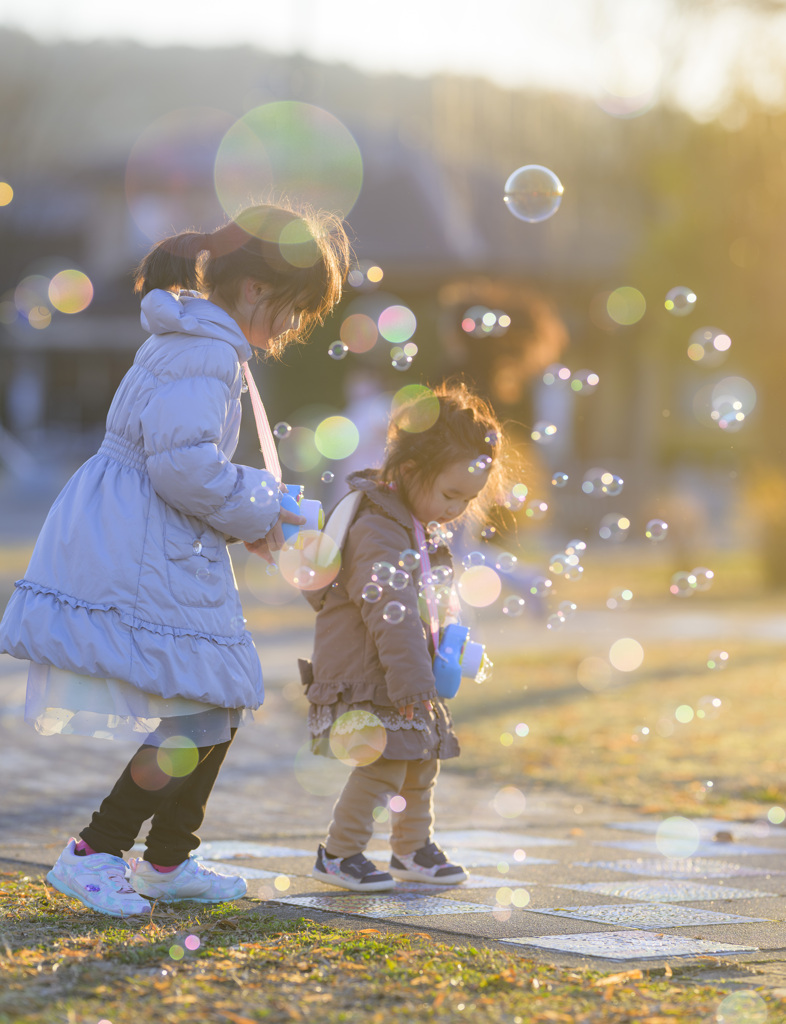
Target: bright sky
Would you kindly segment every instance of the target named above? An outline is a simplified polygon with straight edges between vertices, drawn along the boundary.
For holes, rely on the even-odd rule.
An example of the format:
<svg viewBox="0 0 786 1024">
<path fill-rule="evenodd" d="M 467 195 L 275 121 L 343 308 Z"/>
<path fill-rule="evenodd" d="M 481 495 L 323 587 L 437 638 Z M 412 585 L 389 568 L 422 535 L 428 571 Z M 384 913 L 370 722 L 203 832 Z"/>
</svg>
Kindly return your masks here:
<svg viewBox="0 0 786 1024">
<path fill-rule="evenodd" d="M 484 76 L 505 85 L 537 84 L 568 91 L 621 96 L 626 104 L 656 100 L 666 75 L 681 103 L 699 116 L 711 113 L 740 63 L 745 66 L 756 92 L 773 102 L 786 97 L 783 54 L 786 50 L 786 15 L 763 31 L 750 0 L 712 0 L 708 5 L 691 0 L 282 0 L 193 0 L 189 5 L 168 0 L 0 0 L 0 25 L 22 29 L 45 41 L 63 40 L 130 39 L 153 46 L 177 44 L 200 47 L 247 44 L 279 53 L 301 52 L 320 60 L 347 63 L 367 71 L 396 71 L 420 76 L 444 70 Z"/>
</svg>

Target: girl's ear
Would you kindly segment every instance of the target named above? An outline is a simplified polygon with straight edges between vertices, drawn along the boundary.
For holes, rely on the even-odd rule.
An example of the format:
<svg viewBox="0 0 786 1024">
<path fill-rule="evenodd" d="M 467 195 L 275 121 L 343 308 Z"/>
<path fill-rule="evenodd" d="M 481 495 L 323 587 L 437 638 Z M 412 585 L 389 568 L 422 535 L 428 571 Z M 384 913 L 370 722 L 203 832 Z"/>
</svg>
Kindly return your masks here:
<svg viewBox="0 0 786 1024">
<path fill-rule="evenodd" d="M 245 302 L 252 306 L 256 304 L 264 294 L 265 290 L 263 285 L 258 281 L 249 277 L 243 279 L 240 285 L 240 295 Z"/>
<path fill-rule="evenodd" d="M 416 464 L 415 464 L 414 460 L 408 460 L 399 466 L 399 474 L 401 478 L 405 483 L 410 481 L 412 478 Z"/>
</svg>

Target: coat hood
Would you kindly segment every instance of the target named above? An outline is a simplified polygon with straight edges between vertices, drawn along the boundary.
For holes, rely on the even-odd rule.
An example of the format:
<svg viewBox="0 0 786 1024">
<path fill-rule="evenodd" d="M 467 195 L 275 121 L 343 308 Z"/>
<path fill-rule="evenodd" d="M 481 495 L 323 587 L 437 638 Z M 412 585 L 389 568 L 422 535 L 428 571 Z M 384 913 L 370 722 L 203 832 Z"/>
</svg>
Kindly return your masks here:
<svg viewBox="0 0 786 1024">
<path fill-rule="evenodd" d="M 251 346 L 232 317 L 218 306 L 208 300 L 191 292 L 182 292 L 178 295 L 164 289 L 153 289 L 141 301 L 141 324 L 146 331 L 159 336 L 174 333 L 218 339 L 228 342 L 235 348 L 240 362 L 246 362 L 252 355 Z"/>
</svg>

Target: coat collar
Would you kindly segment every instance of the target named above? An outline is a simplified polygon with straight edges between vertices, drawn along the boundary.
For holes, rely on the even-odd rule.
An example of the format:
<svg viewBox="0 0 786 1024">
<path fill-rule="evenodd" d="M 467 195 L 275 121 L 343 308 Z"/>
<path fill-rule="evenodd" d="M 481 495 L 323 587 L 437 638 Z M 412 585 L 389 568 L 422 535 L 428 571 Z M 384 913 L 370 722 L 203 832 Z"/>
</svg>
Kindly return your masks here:
<svg viewBox="0 0 786 1024">
<path fill-rule="evenodd" d="M 413 531 L 413 523 L 412 514 L 397 491 L 379 480 L 379 471 L 374 469 L 368 469 L 348 475 L 347 482 L 351 489 L 363 492 L 371 504 L 378 507 L 384 514 L 398 522 L 409 531 Z"/>
</svg>

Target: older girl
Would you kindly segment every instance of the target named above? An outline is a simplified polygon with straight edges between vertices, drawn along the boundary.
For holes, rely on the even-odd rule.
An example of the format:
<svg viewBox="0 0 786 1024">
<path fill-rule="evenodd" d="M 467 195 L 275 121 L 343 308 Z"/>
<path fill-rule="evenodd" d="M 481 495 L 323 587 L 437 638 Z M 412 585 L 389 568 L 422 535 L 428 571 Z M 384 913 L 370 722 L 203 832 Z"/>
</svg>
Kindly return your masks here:
<svg viewBox="0 0 786 1024">
<path fill-rule="evenodd" d="M 229 540 L 240 540 L 265 558 L 282 545 L 281 524 L 303 520 L 279 506 L 279 484 L 268 471 L 231 464 L 239 433 L 244 369 L 254 350 L 275 354 L 327 314 L 340 297 L 350 249 L 342 225 L 334 219 L 267 205 L 253 207 L 213 233 L 184 232 L 153 247 L 138 269 L 135 286 L 142 296 L 142 324 L 150 334 L 120 385 L 109 410 L 106 435 L 98 452 L 75 473 L 55 502 L 42 529 L 25 578 L 19 581 L 0 625 L 0 650 L 30 661 L 26 716 L 42 733 L 78 733 L 107 738 L 140 735 L 146 739 L 77 840 L 71 838 L 47 877 L 52 885 L 91 908 L 117 917 L 149 911 L 148 899 L 218 901 L 237 898 L 246 891 L 242 878 L 216 874 L 189 857 L 218 771 L 243 715 L 263 701 L 262 673 L 252 639 L 246 630 L 227 548 Z M 144 857 L 127 864 L 122 857 L 152 815 Z"/>
</svg>

